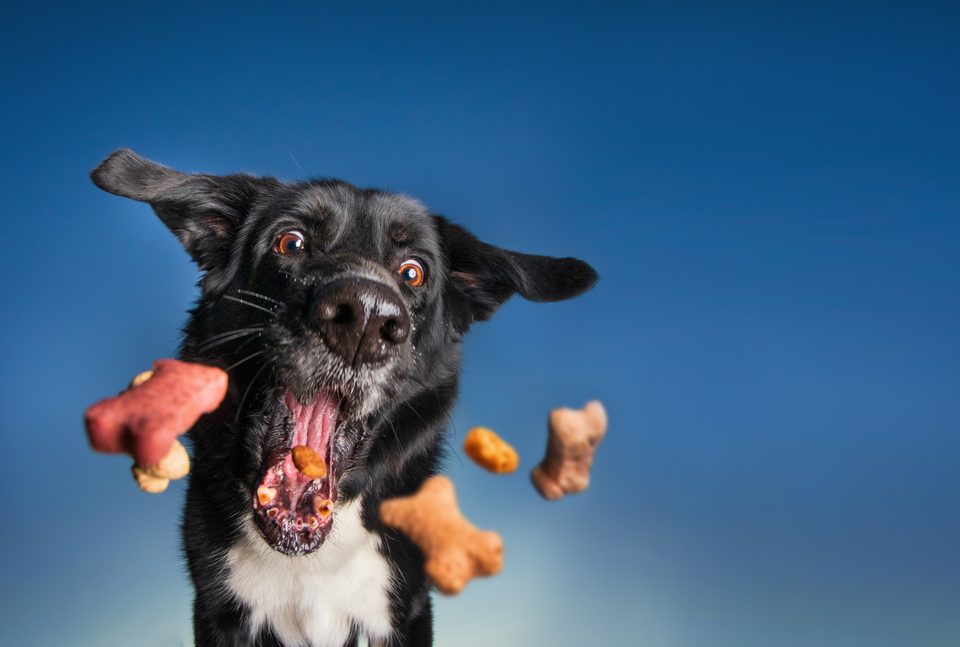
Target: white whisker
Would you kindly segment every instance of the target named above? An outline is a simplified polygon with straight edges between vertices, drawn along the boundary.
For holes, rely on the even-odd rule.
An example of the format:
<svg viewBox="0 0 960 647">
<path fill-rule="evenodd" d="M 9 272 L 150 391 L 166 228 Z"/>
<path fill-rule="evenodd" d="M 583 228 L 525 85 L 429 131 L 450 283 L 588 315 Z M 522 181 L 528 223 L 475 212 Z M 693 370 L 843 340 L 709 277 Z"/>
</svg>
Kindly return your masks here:
<svg viewBox="0 0 960 647">
<path fill-rule="evenodd" d="M 235 419 L 234 424 L 238 424 L 243 405 L 253 386 L 259 377 L 267 367 L 268 363 L 264 362 L 264 363 L 251 380 L 239 402 Z"/>
<path fill-rule="evenodd" d="M 258 297 L 282 307 L 286 305 L 284 302 L 280 301 L 257 292 L 242 289 L 238 289 L 236 293 L 252 296 Z"/>
<path fill-rule="evenodd" d="M 262 306 L 231 295 L 224 295 L 223 298 L 231 300 L 251 307 L 262 311 L 272 315 L 275 317 L 277 313 L 275 311 Z"/>
<path fill-rule="evenodd" d="M 238 366 L 254 358 L 263 354 L 266 350 L 260 350 L 229 366 L 226 370 L 228 372 L 232 370 Z"/>
<path fill-rule="evenodd" d="M 223 344 L 255 334 L 259 335 L 262 331 L 264 327 L 255 327 L 257 328 L 242 329 L 221 335 L 216 336 L 206 341 L 196 349 L 201 353 Z"/>
</svg>

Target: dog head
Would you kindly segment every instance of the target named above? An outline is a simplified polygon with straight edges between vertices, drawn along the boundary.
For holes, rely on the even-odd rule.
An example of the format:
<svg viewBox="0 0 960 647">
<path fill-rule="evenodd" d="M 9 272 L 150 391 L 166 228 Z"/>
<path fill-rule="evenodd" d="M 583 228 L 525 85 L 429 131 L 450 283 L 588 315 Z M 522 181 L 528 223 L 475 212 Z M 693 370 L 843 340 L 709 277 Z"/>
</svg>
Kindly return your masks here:
<svg viewBox="0 0 960 647">
<path fill-rule="evenodd" d="M 592 268 L 581 260 L 520 254 L 489 245 L 409 197 L 328 180 L 292 183 L 245 175 L 218 176 L 181 173 L 142 158 L 126 149 L 115 152 L 91 174 L 96 185 L 108 192 L 149 203 L 203 271 L 201 295 L 185 331 L 181 357 L 223 367 L 230 373 L 230 394 L 218 412 L 194 430 L 195 462 L 194 479 L 219 492 L 215 498 L 235 523 L 251 514 L 267 543 L 286 554 L 305 554 L 320 546 L 334 525 L 337 503 L 374 489 L 381 492 L 409 490 L 417 479 L 406 469 L 413 461 L 429 472 L 438 461 L 440 433 L 456 395 L 460 339 L 473 322 L 488 319 L 513 293 L 538 302 L 566 299 L 590 289 L 597 277 Z M 295 468 L 291 453 L 294 446 L 309 446 L 324 460 L 325 476 L 310 478 Z"/>
</svg>

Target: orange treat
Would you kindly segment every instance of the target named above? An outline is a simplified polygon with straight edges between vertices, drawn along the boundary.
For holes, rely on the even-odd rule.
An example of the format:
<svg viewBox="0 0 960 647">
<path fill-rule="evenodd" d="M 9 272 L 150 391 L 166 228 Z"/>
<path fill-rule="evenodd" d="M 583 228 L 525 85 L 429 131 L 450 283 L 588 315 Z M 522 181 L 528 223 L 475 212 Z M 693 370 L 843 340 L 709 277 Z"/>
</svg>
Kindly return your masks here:
<svg viewBox="0 0 960 647">
<path fill-rule="evenodd" d="M 515 449 L 498 436 L 494 431 L 483 427 L 474 427 L 468 433 L 464 441 L 464 449 L 467 454 L 475 463 L 491 472 L 500 474 L 514 472 L 519 464 L 519 456 Z"/>
<path fill-rule="evenodd" d="M 294 446 L 292 452 L 292 458 L 295 465 L 300 472 L 306 476 L 312 478 L 322 478 L 326 475 L 327 471 L 326 465 L 321 455 L 312 448 L 306 445 Z"/>
<path fill-rule="evenodd" d="M 382 522 L 404 533 L 421 549 L 425 557 L 425 571 L 440 592 L 449 595 L 459 593 L 473 577 L 497 574 L 502 569 L 503 549 L 502 540 L 497 533 L 478 529 L 467 521 L 458 510 L 453 484 L 445 476 L 435 476 L 426 480 L 415 495 L 383 501 L 379 509 Z"/>
</svg>

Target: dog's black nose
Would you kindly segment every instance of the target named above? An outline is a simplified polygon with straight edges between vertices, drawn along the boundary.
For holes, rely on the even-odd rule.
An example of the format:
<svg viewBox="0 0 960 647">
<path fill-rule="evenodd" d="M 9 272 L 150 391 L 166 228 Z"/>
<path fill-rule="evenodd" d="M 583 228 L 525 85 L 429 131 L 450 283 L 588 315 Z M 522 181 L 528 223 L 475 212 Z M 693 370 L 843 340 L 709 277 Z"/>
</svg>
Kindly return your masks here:
<svg viewBox="0 0 960 647">
<path fill-rule="evenodd" d="M 386 359 L 395 346 L 407 341 L 410 331 L 410 321 L 406 308 L 396 293 L 388 286 L 373 280 L 361 278 L 338 279 L 318 289 L 313 298 L 310 315 L 311 323 L 320 333 L 329 349 L 343 358 L 348 365 L 354 366 L 365 363 L 377 363 Z"/>
</svg>

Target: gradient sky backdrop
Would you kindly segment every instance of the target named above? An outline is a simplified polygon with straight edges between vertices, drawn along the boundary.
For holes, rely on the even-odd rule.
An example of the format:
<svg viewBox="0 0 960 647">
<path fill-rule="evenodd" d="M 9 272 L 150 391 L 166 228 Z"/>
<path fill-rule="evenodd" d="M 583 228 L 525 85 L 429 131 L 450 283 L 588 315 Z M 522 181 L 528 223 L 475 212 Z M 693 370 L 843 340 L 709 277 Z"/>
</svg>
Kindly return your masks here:
<svg viewBox="0 0 960 647">
<path fill-rule="evenodd" d="M 266 3 L 83 3 L 72 8 L 33 2 L 6 7 L 0 28 L 2 90 L 0 416 L 7 463 L 0 476 L 6 509 L 1 536 L 0 643 L 23 645 L 189 645 L 191 591 L 180 564 L 177 527 L 182 484 L 160 497 L 137 492 L 124 459 L 89 452 L 81 426 L 81 411 L 175 348 L 197 275 L 184 252 L 145 206 L 98 192 L 86 173 L 121 145 L 182 170 L 218 173 L 242 171 L 288 177 L 331 176 L 410 193 L 495 244 L 536 253 L 579 256 L 593 262 L 602 278 L 596 290 L 573 302 L 549 305 L 513 301 L 469 338 L 452 448 L 472 424 L 491 425 L 515 444 L 524 458 L 520 474 L 495 479 L 456 457 L 449 463 L 465 512 L 479 525 L 501 531 L 507 544 L 505 573 L 437 604 L 439 645 L 634 645 L 646 647 L 944 646 L 960 644 L 960 17 L 956 3 L 856 3 L 565 4 L 313 2 L 282 8 Z M 607 403 L 612 423 L 588 492 L 557 504 L 539 501 L 525 475 L 543 452 L 546 411 L 598 397 Z"/>
</svg>

